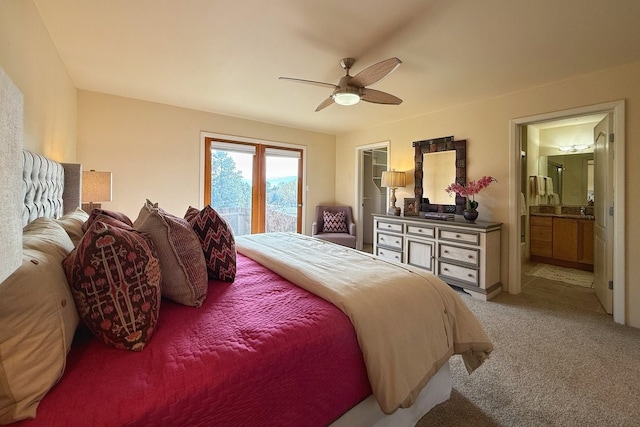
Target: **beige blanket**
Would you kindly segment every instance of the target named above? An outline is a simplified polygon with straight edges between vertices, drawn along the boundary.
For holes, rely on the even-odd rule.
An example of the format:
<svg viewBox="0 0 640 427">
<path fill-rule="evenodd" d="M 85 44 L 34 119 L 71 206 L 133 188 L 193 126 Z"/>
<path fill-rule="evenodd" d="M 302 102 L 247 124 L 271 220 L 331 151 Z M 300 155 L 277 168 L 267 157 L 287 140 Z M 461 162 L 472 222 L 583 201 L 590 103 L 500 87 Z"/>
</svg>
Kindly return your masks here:
<svg viewBox="0 0 640 427">
<path fill-rule="evenodd" d="M 372 255 L 299 234 L 287 233 L 270 233 L 236 237 L 237 250 L 301 287 L 334 304 L 348 316 L 353 324 L 364 358 L 373 393 L 381 409 L 389 415 L 399 408 L 411 406 L 419 392 L 428 381 L 448 360 L 453 353 L 462 354 L 469 373 L 480 365 L 492 350 L 492 344 L 482 327 L 461 298 L 445 283 L 433 275 L 408 266 L 390 263 Z"/>
</svg>

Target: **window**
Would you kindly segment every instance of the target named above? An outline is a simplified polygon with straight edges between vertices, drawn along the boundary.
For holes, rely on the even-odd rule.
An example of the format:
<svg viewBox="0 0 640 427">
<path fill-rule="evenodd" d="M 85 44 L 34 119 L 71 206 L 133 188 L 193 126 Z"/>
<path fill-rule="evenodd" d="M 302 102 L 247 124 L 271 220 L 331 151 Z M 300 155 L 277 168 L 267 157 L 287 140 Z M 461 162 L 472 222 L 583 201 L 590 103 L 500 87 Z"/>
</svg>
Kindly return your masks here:
<svg viewBox="0 0 640 427">
<path fill-rule="evenodd" d="M 301 212 L 302 188 L 302 150 L 261 144 L 228 141 L 205 137 L 205 152 L 210 153 L 205 162 L 205 204 L 209 204 L 229 222 L 236 236 L 254 233 L 287 231 L 294 232 L 301 232 L 302 224 Z"/>
</svg>

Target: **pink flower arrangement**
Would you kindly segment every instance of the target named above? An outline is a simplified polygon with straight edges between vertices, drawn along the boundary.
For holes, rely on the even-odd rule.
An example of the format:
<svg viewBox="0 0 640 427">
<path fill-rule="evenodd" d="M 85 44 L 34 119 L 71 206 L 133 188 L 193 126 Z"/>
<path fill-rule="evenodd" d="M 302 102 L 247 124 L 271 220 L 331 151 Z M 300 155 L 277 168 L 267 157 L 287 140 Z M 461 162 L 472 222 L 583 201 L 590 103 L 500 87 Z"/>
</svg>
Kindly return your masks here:
<svg viewBox="0 0 640 427">
<path fill-rule="evenodd" d="M 497 182 L 497 180 L 491 176 L 484 176 L 476 181 L 469 181 L 466 186 L 456 183 L 450 184 L 445 190 L 450 196 L 454 193 L 466 198 L 466 210 L 473 210 L 477 208 L 478 204 L 474 199 L 474 196 L 480 192 L 484 188 L 488 186 L 492 182 Z"/>
</svg>

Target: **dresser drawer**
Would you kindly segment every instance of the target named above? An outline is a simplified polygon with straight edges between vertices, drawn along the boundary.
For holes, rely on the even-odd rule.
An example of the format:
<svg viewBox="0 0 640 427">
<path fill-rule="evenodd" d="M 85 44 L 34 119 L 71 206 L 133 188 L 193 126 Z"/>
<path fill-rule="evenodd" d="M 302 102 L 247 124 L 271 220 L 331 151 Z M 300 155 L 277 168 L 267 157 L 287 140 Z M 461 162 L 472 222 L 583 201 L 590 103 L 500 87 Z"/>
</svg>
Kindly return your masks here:
<svg viewBox="0 0 640 427">
<path fill-rule="evenodd" d="M 419 225 L 407 224 L 407 234 L 416 236 L 420 236 L 430 238 L 435 238 L 435 227 L 421 226 Z"/>
<path fill-rule="evenodd" d="M 402 261 L 402 253 L 400 252 L 389 249 L 383 248 L 378 247 L 376 255 L 386 260 L 401 263 Z"/>
<path fill-rule="evenodd" d="M 402 250 L 402 246 L 403 240 L 402 236 L 380 233 L 380 231 L 377 235 L 377 245 L 380 246 Z"/>
<path fill-rule="evenodd" d="M 382 221 L 377 221 L 376 224 L 376 229 L 379 231 L 386 231 L 397 232 L 402 233 L 403 229 L 403 224 L 399 223 L 390 222 Z"/>
<path fill-rule="evenodd" d="M 475 249 L 464 248 L 458 247 L 452 245 L 444 244 L 439 244 L 439 258 L 444 259 L 461 262 L 469 265 L 477 268 L 480 264 L 479 259 L 479 250 Z"/>
<path fill-rule="evenodd" d="M 479 286 L 478 277 L 478 272 L 476 269 L 464 267 L 444 262 L 439 262 L 438 267 L 438 275 L 451 278 L 464 283 Z"/>
<path fill-rule="evenodd" d="M 446 229 L 439 229 L 439 239 L 449 241 L 479 245 L 480 241 L 480 237 L 479 233 L 467 232 L 463 232 L 454 230 Z"/>
</svg>

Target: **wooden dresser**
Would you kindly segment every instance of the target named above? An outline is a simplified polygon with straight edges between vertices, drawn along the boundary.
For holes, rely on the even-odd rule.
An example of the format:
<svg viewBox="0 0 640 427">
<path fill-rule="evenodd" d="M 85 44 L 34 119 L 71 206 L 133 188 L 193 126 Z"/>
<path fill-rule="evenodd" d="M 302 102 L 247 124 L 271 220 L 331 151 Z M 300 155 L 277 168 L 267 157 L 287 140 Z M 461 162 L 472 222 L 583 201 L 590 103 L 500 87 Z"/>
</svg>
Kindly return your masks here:
<svg viewBox="0 0 640 427">
<path fill-rule="evenodd" d="M 374 254 L 390 261 L 412 265 L 434 273 L 448 284 L 461 288 L 476 298 L 487 300 L 499 293 L 503 287 L 500 281 L 500 267 L 501 223 L 485 222 L 468 223 L 461 219 L 453 220 L 430 220 L 417 217 L 390 216 L 376 214 L 374 218 Z"/>
</svg>

